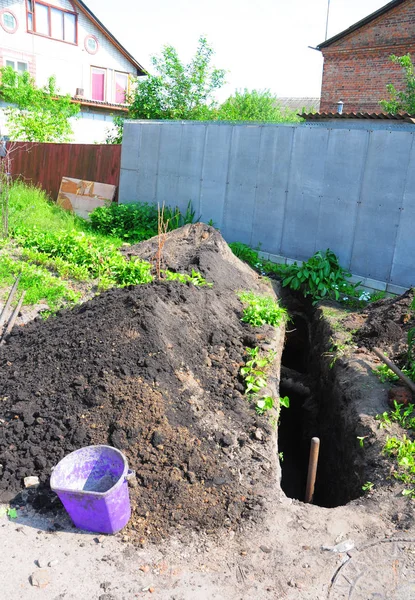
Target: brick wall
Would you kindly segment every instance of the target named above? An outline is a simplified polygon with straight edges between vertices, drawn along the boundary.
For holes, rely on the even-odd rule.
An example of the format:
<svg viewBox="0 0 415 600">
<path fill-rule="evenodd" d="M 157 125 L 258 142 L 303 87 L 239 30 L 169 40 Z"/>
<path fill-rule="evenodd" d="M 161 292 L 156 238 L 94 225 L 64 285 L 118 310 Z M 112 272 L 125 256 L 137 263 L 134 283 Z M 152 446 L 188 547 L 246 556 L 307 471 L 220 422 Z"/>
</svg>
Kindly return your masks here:
<svg viewBox="0 0 415 600">
<path fill-rule="evenodd" d="M 402 69 L 388 60 L 391 54 L 402 55 L 409 52 L 415 59 L 415 0 L 409 0 L 352 33 L 323 49 L 324 62 L 320 112 L 336 112 L 339 99 L 344 102 L 344 112 L 383 112 L 378 101 L 389 98 L 386 87 L 390 82 L 399 89 L 404 89 L 404 78 Z"/>
</svg>

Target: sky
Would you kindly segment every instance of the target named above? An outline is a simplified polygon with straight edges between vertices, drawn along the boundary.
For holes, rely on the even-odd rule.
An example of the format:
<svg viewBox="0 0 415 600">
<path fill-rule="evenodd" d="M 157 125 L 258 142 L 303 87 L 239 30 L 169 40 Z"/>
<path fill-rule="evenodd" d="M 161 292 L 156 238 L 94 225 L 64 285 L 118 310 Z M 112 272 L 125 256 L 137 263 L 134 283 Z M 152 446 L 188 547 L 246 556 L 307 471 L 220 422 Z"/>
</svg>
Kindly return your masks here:
<svg viewBox="0 0 415 600">
<path fill-rule="evenodd" d="M 269 89 L 278 96 L 317 97 L 320 93 L 323 60 L 321 53 L 308 47 L 324 42 L 325 35 L 328 0 L 146 0 L 84 0 L 90 9 L 143 67 L 151 72 L 151 56 L 160 53 L 164 45 L 173 45 L 184 62 L 190 61 L 196 50 L 199 37 L 204 34 L 215 52 L 212 64 L 227 71 L 226 84 L 218 93 L 217 99 L 222 102 L 237 89 Z M 330 0 L 328 37 L 333 36 L 386 4 L 388 0 Z"/>
</svg>

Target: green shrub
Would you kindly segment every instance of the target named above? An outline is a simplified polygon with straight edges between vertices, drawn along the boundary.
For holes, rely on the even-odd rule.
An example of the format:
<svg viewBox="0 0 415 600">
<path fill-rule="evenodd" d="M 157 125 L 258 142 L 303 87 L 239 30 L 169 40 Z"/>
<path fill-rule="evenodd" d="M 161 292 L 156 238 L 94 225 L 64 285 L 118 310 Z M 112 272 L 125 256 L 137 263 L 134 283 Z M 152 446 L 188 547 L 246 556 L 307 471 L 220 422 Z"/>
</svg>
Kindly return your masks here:
<svg viewBox="0 0 415 600">
<path fill-rule="evenodd" d="M 129 204 L 114 204 L 107 207 L 100 207 L 94 210 L 90 216 L 90 221 L 92 229 L 102 234 L 114 236 L 122 239 L 126 242 L 135 243 L 151 238 L 158 234 L 158 205 L 145 203 Z M 168 230 L 170 231 L 189 223 L 193 223 L 195 219 L 195 212 L 192 208 L 191 202 L 189 201 L 186 212 L 182 214 L 178 207 L 173 208 L 165 207 L 164 212 L 164 221 L 168 223 Z"/>
</svg>

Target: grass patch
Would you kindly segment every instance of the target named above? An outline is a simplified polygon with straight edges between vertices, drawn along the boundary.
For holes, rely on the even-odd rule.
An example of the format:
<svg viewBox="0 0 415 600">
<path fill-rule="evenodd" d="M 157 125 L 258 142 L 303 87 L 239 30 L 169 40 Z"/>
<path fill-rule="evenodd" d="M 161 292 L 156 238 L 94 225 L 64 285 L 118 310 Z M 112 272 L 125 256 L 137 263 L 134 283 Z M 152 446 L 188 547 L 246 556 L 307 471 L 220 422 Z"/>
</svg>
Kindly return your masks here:
<svg viewBox="0 0 415 600">
<path fill-rule="evenodd" d="M 24 302 L 25 305 L 37 304 L 43 302 L 47 303 L 51 310 L 57 310 L 64 304 L 74 304 L 80 300 L 80 293 L 74 291 L 71 287 L 70 283 L 57 278 L 49 272 L 46 268 L 32 264 L 14 260 L 4 249 L 0 255 L 0 286 L 4 287 L 8 287 L 12 285 L 17 275 L 21 275 L 18 287 L 20 291 L 26 291 Z"/>
</svg>

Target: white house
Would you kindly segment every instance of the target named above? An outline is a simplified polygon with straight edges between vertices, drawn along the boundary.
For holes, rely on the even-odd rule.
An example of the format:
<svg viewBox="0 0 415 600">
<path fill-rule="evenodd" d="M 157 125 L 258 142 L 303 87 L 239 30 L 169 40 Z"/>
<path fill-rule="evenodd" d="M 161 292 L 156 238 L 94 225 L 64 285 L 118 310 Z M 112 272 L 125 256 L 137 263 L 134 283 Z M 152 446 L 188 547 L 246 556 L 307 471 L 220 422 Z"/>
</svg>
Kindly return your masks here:
<svg viewBox="0 0 415 600">
<path fill-rule="evenodd" d="M 0 66 L 11 66 L 18 72 L 29 71 L 35 79 L 38 86 L 44 85 L 52 74 L 56 76 L 57 84 L 62 93 L 69 93 L 75 102 L 81 103 L 80 118 L 73 123 L 76 142 L 92 143 L 104 141 L 106 129 L 112 125 L 112 115 L 125 113 L 125 94 L 129 87 L 131 76 L 141 76 L 146 74 L 142 67 L 95 16 L 81 0 L 0 0 Z M 2 133 L 6 134 L 3 115 L 2 129 Z"/>
</svg>

